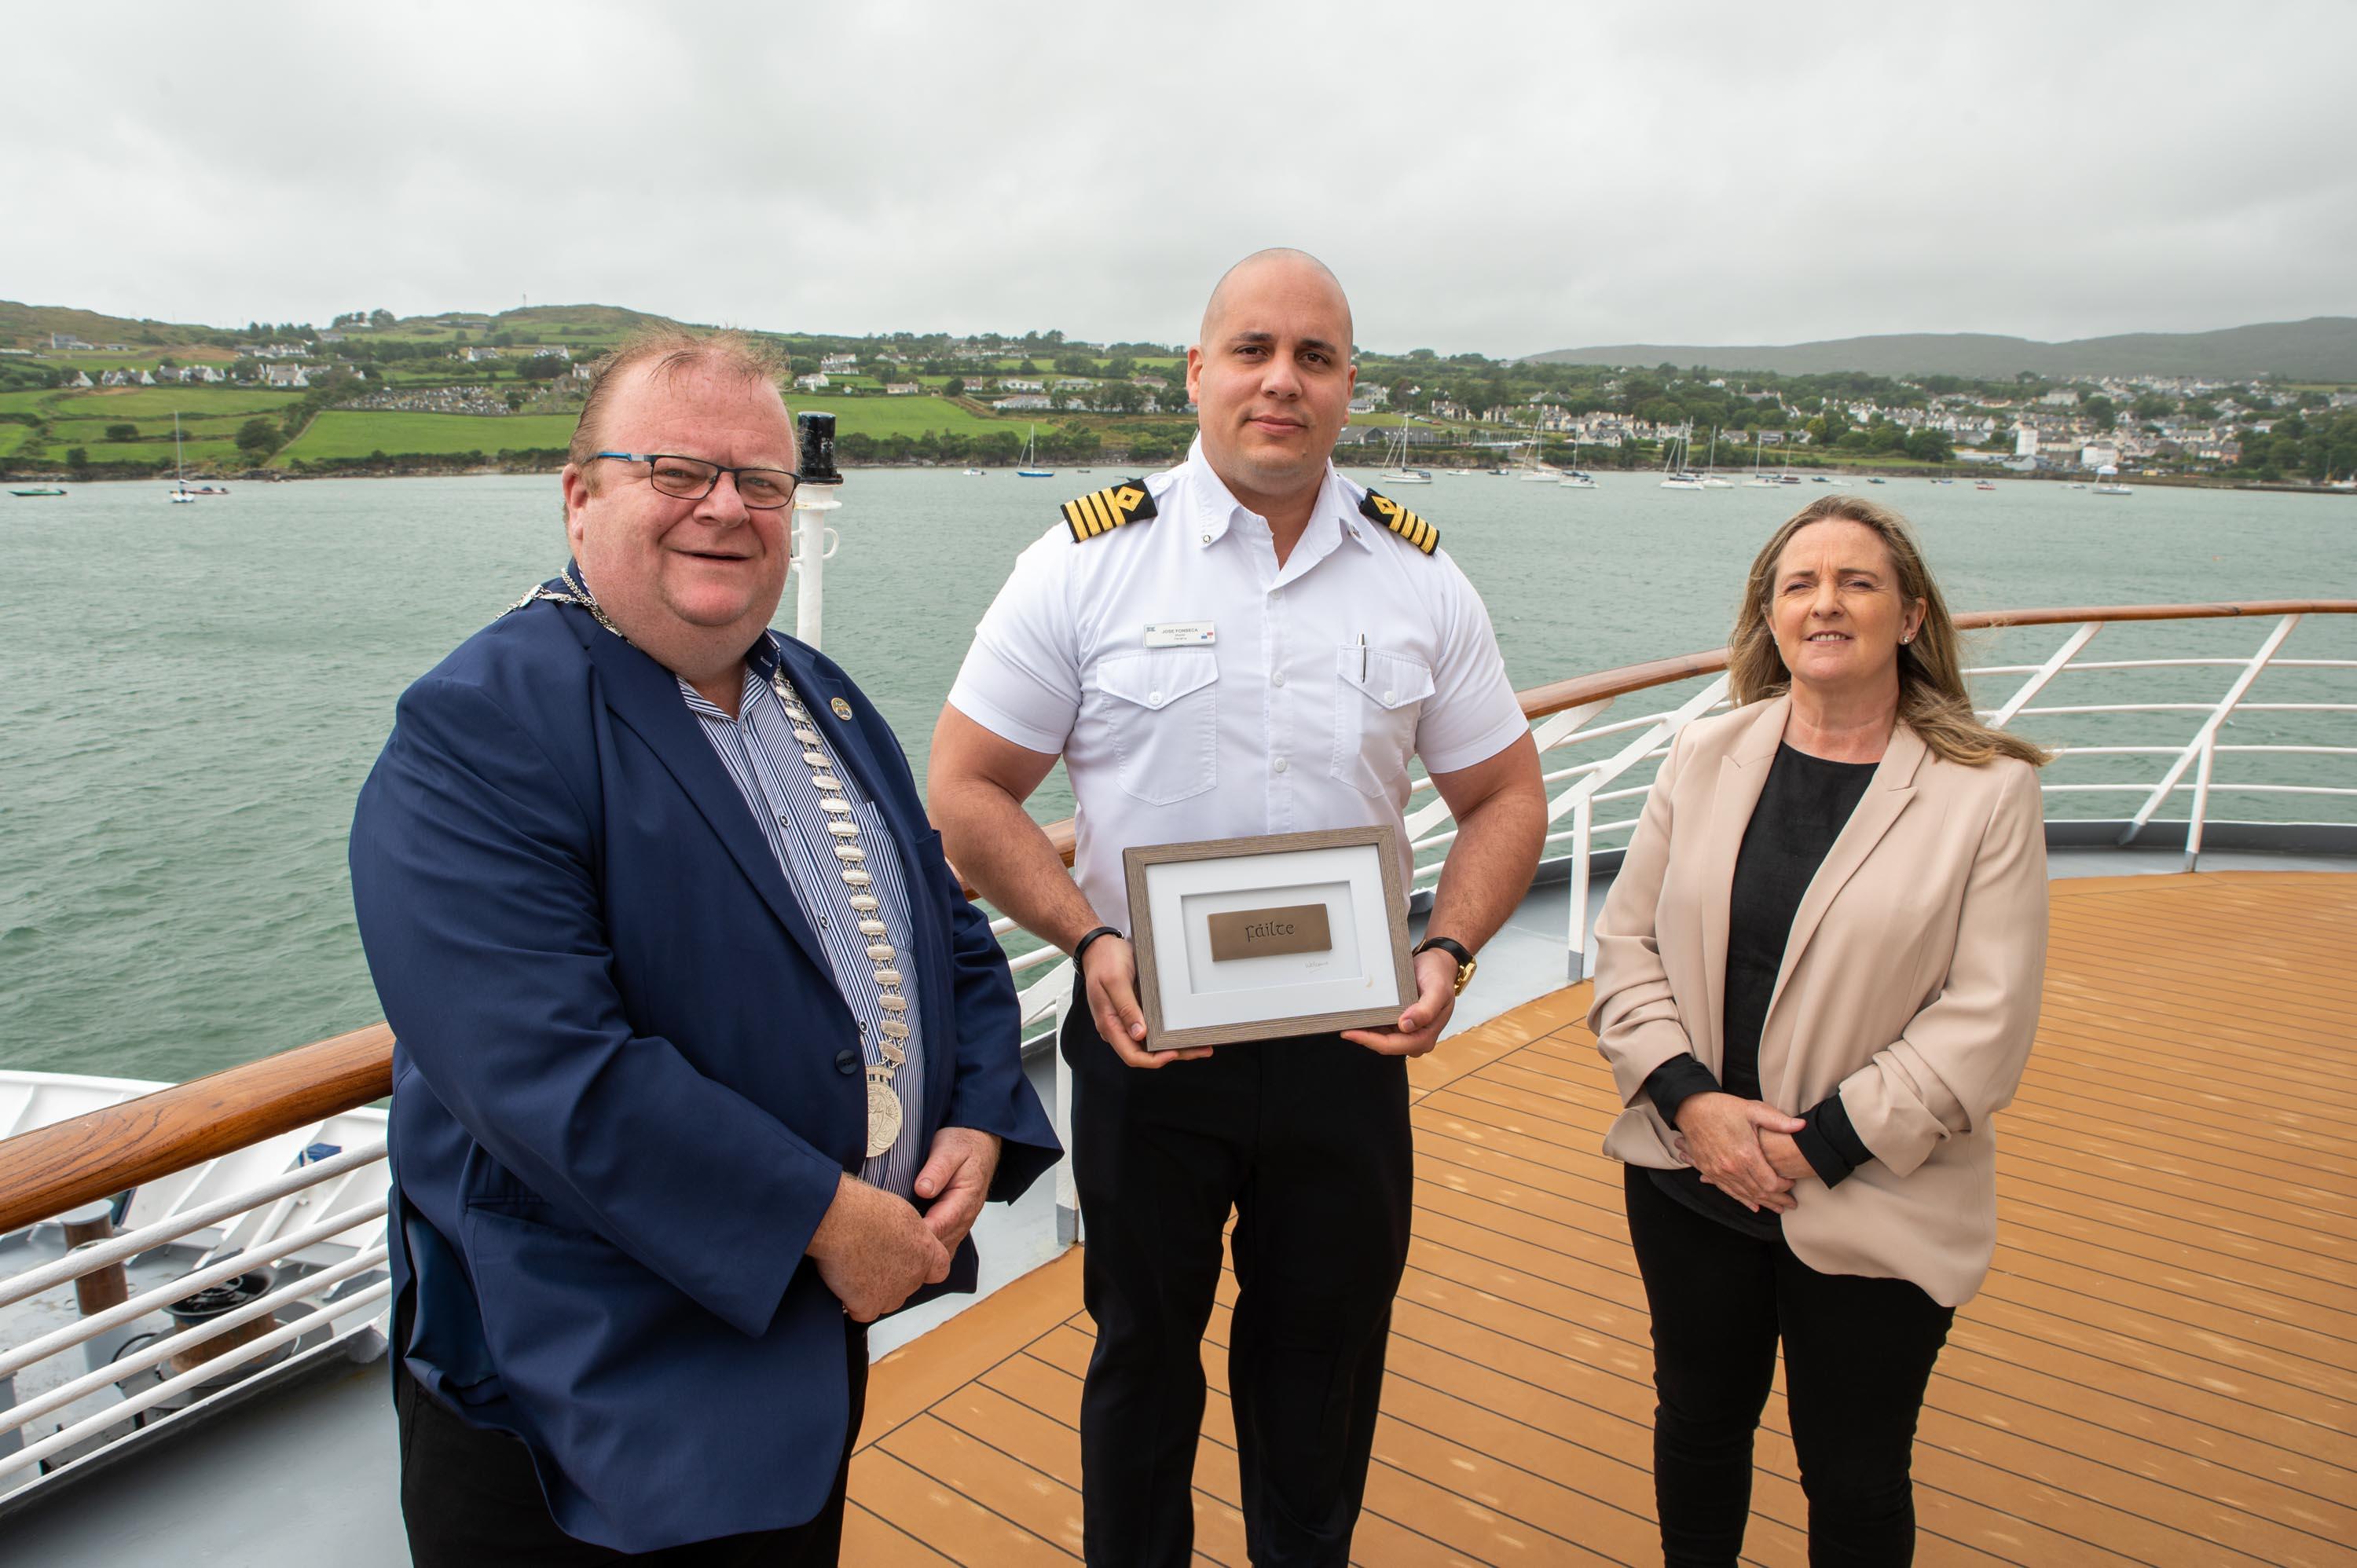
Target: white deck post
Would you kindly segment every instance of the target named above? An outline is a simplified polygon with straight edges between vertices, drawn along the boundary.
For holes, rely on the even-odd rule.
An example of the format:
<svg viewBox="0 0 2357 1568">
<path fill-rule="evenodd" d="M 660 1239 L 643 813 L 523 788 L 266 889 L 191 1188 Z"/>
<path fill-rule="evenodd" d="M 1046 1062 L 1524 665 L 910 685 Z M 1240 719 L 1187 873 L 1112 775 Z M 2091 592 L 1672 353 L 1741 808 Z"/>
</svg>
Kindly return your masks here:
<svg viewBox="0 0 2357 1568">
<path fill-rule="evenodd" d="M 823 629 L 823 564 L 837 543 L 834 530 L 826 525 L 826 515 L 841 504 L 834 495 L 835 486 L 806 483 L 797 487 L 792 504 L 794 532 L 791 559 L 798 575 L 796 639 L 814 649 L 820 648 Z"/>
<path fill-rule="evenodd" d="M 1993 727 L 2005 727 L 2083 649 L 2102 628 L 2104 623 L 2092 621 L 2082 624 L 2076 630 L 1988 720 Z"/>
<path fill-rule="evenodd" d="M 2245 664 L 2222 701 L 2213 709 L 2116 841 L 2123 846 L 2133 841 L 2181 779 L 2187 768 L 2214 743 L 2216 733 L 2301 618 L 2298 613 L 2283 616 L 2255 655 Z"/>
<path fill-rule="evenodd" d="M 1587 943 L 1587 909 L 1590 883 L 1591 831 L 1593 799 L 1582 796 L 1574 808 L 1571 875 L 1568 886 L 1568 914 L 1566 983 L 1577 983 L 1585 978 L 1585 950 Z"/>
<path fill-rule="evenodd" d="M 2189 820 L 2184 868 L 2189 874 L 2196 869 L 2201 843 L 2216 745 L 2214 732 L 2209 732 L 2201 741 L 2192 807 Z"/>
</svg>

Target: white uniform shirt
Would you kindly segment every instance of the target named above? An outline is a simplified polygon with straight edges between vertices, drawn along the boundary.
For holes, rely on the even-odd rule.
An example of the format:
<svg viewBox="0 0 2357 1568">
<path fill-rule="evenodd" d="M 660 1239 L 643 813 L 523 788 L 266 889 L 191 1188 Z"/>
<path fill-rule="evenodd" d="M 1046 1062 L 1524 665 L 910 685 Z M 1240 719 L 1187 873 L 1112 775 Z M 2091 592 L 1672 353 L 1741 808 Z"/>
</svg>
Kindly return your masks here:
<svg viewBox="0 0 2357 1568">
<path fill-rule="evenodd" d="M 1402 830 L 1403 879 L 1409 870 L 1404 821 L 1412 755 L 1436 774 L 1461 769 L 1492 757 L 1528 733 L 1480 598 L 1445 551 L 1427 555 L 1359 511 L 1366 490 L 1329 467 L 1306 531 L 1280 570 L 1267 521 L 1238 502 L 1203 458 L 1199 442 L 1183 465 L 1145 481 L 1157 514 L 1079 542 L 1061 521 L 1026 551 L 980 624 L 948 702 L 976 723 L 1024 748 L 1064 757 L 1076 799 L 1077 881 L 1102 920 L 1129 929 L 1122 854 L 1126 847 L 1388 823 Z"/>
</svg>

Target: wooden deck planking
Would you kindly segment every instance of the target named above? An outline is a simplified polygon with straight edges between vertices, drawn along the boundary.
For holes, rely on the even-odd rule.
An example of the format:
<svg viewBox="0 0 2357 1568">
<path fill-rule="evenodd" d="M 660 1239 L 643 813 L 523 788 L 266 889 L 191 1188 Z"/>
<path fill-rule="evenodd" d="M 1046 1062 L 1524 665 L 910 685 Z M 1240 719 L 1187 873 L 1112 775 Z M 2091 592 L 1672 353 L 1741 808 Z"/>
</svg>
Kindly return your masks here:
<svg viewBox="0 0 2357 1568">
<path fill-rule="evenodd" d="M 2357 996 L 2357 875 L 2234 873 L 2057 882 L 2041 1036 L 2016 1104 L 2002 1118 L 1999 1251 L 1986 1288 L 1962 1313 L 1926 1402 L 1915 1463 L 1924 1564 L 2357 1565 L 2357 1042 L 2344 1021 Z M 1650 1341 L 1614 1165 L 1598 1151 L 1616 1098 L 1583 1023 L 1588 988 L 1579 985 L 1457 1036 L 1410 1067 L 1418 1154 L 1414 1241 L 1394 1317 L 1384 1404 L 1354 1561 L 1371 1565 L 1658 1563 L 1650 1481 Z M 1079 1398 L 1092 1337 L 1072 1252 L 877 1363 L 853 1480 L 844 1561 L 859 1565 L 1071 1563 L 1081 1548 Z M 1225 1349 L 1235 1282 L 1227 1273 L 1206 1336 L 1207 1409 L 1196 1477 L 1199 1563 L 1245 1562 Z M 1805 1562 L 1805 1518 L 1779 1376 L 1761 1425 L 1747 1561 L 1774 1568 Z"/>
</svg>

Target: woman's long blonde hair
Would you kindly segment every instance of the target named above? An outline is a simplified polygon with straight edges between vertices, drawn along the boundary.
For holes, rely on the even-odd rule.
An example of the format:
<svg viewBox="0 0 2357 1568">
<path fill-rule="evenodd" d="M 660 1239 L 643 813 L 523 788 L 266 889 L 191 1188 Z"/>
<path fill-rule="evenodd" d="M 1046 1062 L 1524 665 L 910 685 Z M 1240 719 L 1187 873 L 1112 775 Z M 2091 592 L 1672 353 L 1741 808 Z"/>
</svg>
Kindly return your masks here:
<svg viewBox="0 0 2357 1568">
<path fill-rule="evenodd" d="M 1907 523 L 1898 512 L 1861 498 L 1837 494 L 1822 497 L 1795 513 L 1769 539 L 1753 562 L 1729 644 L 1729 691 L 1738 707 L 1785 693 L 1792 680 L 1775 640 L 1770 614 L 1774 575 L 1781 556 L 1797 532 L 1817 521 L 1844 519 L 1877 532 L 1889 554 L 1902 603 L 1923 602 L 1925 614 L 1913 639 L 1899 647 L 1899 718 L 1917 733 L 1936 757 L 1965 766 L 1980 766 L 1998 757 L 2015 757 L 2040 768 L 2051 755 L 2030 741 L 1984 723 L 1976 714 L 1963 678 L 1958 630 Z"/>
</svg>

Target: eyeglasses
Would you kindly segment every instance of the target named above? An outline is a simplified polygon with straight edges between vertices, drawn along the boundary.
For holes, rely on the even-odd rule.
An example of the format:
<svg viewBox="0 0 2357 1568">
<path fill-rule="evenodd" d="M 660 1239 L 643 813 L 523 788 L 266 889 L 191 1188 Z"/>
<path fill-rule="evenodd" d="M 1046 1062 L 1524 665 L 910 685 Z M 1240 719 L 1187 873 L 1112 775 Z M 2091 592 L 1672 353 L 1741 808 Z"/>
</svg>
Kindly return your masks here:
<svg viewBox="0 0 2357 1568">
<path fill-rule="evenodd" d="M 647 478 L 657 491 L 678 499 L 701 499 L 713 492 L 722 473 L 730 474 L 741 502 L 751 510 L 775 510 L 789 505 L 799 484 L 797 475 L 769 467 L 727 467 L 699 458 L 672 454 L 638 454 L 606 451 L 595 454 L 596 458 L 647 463 L 649 467 Z"/>
</svg>

